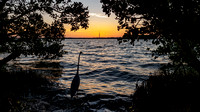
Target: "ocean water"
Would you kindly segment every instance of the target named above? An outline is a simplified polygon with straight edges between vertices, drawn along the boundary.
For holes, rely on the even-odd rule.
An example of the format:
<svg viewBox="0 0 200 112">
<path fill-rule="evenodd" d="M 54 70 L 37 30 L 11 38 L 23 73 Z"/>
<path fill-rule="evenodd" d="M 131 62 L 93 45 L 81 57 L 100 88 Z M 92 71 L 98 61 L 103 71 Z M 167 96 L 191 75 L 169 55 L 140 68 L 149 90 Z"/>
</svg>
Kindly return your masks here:
<svg viewBox="0 0 200 112">
<path fill-rule="evenodd" d="M 64 50 L 68 52 L 64 57 L 60 59 L 60 64 L 63 68 L 62 76 L 58 82 L 65 88 L 70 88 L 71 81 L 76 73 L 76 70 L 79 52 L 82 51 L 83 53 L 81 56 L 80 66 L 80 70 L 79 72 L 81 81 L 80 86 L 80 90 L 84 91 L 87 94 L 101 93 L 106 94 L 119 94 L 128 95 L 132 94 L 135 90 L 135 84 L 140 81 L 147 79 L 149 75 L 152 75 L 160 66 L 160 65 L 168 62 L 168 59 L 161 57 L 155 60 L 152 56 L 150 51 L 147 50 L 148 46 L 151 49 L 156 49 L 156 45 L 152 45 L 151 40 L 147 42 L 142 40 L 136 42 L 134 47 L 128 43 L 119 44 L 116 39 L 68 39 L 63 41 L 64 45 Z"/>
<path fill-rule="evenodd" d="M 168 63 L 168 58 L 164 57 L 160 57 L 156 59 L 153 58 L 151 52 L 146 49 L 149 48 L 152 50 L 158 47 L 152 44 L 152 40 L 147 41 L 140 40 L 135 43 L 135 47 L 128 43 L 120 43 L 115 39 L 67 39 L 63 41 L 65 53 L 62 58 L 51 60 L 38 60 L 37 58 L 30 56 L 26 57 L 22 56 L 11 63 L 24 69 L 31 69 L 46 73 L 51 74 L 57 77 L 54 81 L 60 86 L 56 90 L 52 90 L 53 94 L 47 94 L 41 97 L 35 96 L 32 95 L 31 99 L 36 99 L 39 101 L 45 102 L 45 106 L 41 103 L 35 103 L 36 107 L 47 106 L 46 111 L 61 111 L 65 112 L 82 111 L 97 111 L 101 112 L 124 111 L 128 110 L 131 103 L 130 95 L 134 93 L 136 83 L 140 84 L 143 80 L 148 79 L 149 75 L 153 75 L 156 70 L 163 64 Z M 80 68 L 79 72 L 80 78 L 80 85 L 78 93 L 78 99 L 74 100 L 71 100 L 69 93 L 71 82 L 76 73 L 77 69 L 77 65 L 78 57 L 80 51 L 84 52 L 82 53 L 80 61 Z M 4 57 L 9 54 L 1 54 L 0 58 Z"/>
<path fill-rule="evenodd" d="M 129 43 L 121 43 L 120 45 L 117 39 L 65 39 L 63 42 L 64 46 L 64 50 L 67 52 L 62 58 L 49 61 L 50 60 L 43 61 L 42 63 L 36 58 L 30 56 L 26 57 L 21 56 L 21 58 L 17 59 L 15 63 L 18 66 L 20 66 L 26 69 L 34 69 L 46 71 L 52 71 L 49 73 L 58 74 L 60 76 L 57 82 L 63 89 L 69 90 L 72 80 L 76 73 L 77 67 L 78 56 L 80 51 L 84 52 L 82 53 L 80 61 L 80 68 L 79 73 L 81 81 L 80 82 L 80 93 L 83 92 L 86 94 L 104 94 L 115 95 L 119 94 L 124 95 L 129 95 L 135 92 L 135 86 L 137 82 L 140 82 L 148 78 L 148 76 L 153 74 L 161 65 L 167 63 L 168 59 L 165 57 L 160 57 L 156 59 L 153 58 L 151 52 L 146 49 L 150 48 L 151 50 L 156 49 L 157 46 L 153 45 L 151 40 L 147 41 L 141 40 L 135 42 L 135 46 L 133 46 Z M 49 63 L 54 62 L 53 65 Z"/>
</svg>

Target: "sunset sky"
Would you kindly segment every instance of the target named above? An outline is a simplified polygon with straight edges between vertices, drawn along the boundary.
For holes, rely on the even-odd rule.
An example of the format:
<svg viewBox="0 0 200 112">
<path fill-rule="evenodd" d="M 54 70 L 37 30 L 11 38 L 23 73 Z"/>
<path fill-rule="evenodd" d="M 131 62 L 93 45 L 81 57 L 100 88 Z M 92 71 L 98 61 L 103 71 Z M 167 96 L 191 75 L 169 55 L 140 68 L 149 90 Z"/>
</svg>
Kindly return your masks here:
<svg viewBox="0 0 200 112">
<path fill-rule="evenodd" d="M 119 21 L 115 20 L 115 15 L 113 14 L 109 17 L 105 15 L 102 11 L 102 3 L 101 5 L 100 0 L 73 0 L 71 1 L 81 2 L 85 5 L 83 6 L 88 6 L 90 14 L 89 12 L 90 19 L 89 17 L 89 28 L 85 30 L 86 29 L 81 29 L 75 32 L 74 31 L 70 31 L 70 26 L 65 24 L 66 32 L 65 36 L 68 37 L 99 37 L 99 32 L 101 37 L 121 37 L 123 35 L 124 31 L 124 30 L 117 31 L 119 30 L 117 30 L 118 22 Z"/>
</svg>

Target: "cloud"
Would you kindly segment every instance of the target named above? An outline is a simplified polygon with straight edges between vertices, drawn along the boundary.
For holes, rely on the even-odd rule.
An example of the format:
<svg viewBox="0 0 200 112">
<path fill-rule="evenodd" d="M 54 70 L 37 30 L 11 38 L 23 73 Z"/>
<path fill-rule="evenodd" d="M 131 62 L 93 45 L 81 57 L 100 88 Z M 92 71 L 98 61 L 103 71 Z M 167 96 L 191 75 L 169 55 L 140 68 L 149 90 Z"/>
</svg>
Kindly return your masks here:
<svg viewBox="0 0 200 112">
<path fill-rule="evenodd" d="M 90 16 L 101 18 L 107 18 L 109 17 L 96 13 L 89 13 L 89 17 Z"/>
</svg>

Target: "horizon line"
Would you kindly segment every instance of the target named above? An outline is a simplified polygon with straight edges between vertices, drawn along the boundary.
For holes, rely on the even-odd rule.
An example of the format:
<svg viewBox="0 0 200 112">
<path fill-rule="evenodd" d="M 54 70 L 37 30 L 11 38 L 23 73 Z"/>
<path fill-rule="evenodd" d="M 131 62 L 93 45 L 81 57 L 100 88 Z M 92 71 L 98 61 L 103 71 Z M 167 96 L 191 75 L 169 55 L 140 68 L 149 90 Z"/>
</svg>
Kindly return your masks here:
<svg viewBox="0 0 200 112">
<path fill-rule="evenodd" d="M 66 39 L 117 39 L 122 37 L 63 37 Z"/>
</svg>

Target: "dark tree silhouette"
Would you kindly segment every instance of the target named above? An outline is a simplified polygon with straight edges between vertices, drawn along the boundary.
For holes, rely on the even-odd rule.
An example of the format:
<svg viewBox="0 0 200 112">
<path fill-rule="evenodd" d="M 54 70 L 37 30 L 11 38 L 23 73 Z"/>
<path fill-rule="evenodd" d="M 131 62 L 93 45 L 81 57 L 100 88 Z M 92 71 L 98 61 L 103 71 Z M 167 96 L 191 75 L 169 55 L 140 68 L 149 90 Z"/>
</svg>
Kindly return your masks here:
<svg viewBox="0 0 200 112">
<path fill-rule="evenodd" d="M 65 31 L 63 24 L 69 24 L 73 27 L 70 29 L 75 31 L 81 28 L 88 28 L 88 18 L 89 18 L 88 14 L 89 12 L 87 7 L 84 7 L 82 3 L 78 2 L 71 2 L 71 0 L 0 0 L 0 53 L 9 53 L 9 55 L 0 61 L 0 66 L 4 65 L 9 61 L 18 57 L 22 54 L 26 56 L 29 55 L 33 55 L 44 58 L 54 58 L 62 56 L 63 52 L 62 48 L 63 46 L 61 42 L 64 37 Z M 51 23 L 45 22 L 49 18 L 53 22 Z"/>
<path fill-rule="evenodd" d="M 101 0 L 103 10 L 109 17 L 113 13 L 115 14 L 117 19 L 119 23 L 118 29 L 123 29 L 123 28 L 127 29 L 123 37 L 132 41 L 129 41 L 134 45 L 135 40 L 142 36 L 149 35 L 145 37 L 155 37 L 153 44 L 159 45 L 157 50 L 153 51 L 153 55 L 156 57 L 162 55 L 169 55 L 169 57 L 175 65 L 179 65 L 186 64 L 192 67 L 200 73 L 200 68 L 199 70 L 200 63 L 199 59 L 200 55 L 200 39 L 198 39 L 200 29 L 198 28 L 200 25 L 200 0 Z"/>
</svg>

